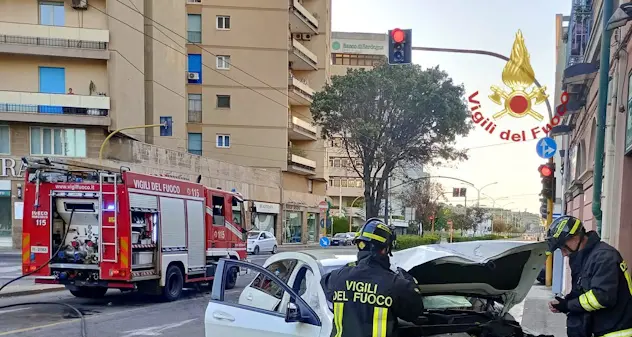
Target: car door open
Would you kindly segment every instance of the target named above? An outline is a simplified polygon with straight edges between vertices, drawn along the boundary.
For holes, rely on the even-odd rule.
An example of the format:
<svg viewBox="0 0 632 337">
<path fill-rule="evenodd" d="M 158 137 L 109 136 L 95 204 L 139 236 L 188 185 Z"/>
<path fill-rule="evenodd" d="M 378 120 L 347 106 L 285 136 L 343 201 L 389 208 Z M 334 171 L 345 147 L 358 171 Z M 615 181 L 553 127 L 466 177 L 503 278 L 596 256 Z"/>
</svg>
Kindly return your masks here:
<svg viewBox="0 0 632 337">
<path fill-rule="evenodd" d="M 217 267 L 210 301 L 205 314 L 205 331 L 207 337 L 214 336 L 266 337 L 279 336 L 319 336 L 322 328 L 321 319 L 316 313 L 292 288 L 273 273 L 263 267 L 242 261 L 226 259 L 221 259 Z M 265 303 L 261 303 L 261 299 L 267 298 L 261 297 L 258 305 L 254 299 L 258 296 L 257 292 L 265 293 L 268 298 L 271 294 L 280 300 L 287 294 L 290 299 L 285 309 L 273 308 Z M 236 287 L 230 290 L 225 289 L 227 271 L 235 267 L 239 268 L 241 276 Z M 251 292 L 247 295 L 242 296 L 245 289 Z M 252 297 L 252 302 L 247 299 L 248 295 Z"/>
</svg>

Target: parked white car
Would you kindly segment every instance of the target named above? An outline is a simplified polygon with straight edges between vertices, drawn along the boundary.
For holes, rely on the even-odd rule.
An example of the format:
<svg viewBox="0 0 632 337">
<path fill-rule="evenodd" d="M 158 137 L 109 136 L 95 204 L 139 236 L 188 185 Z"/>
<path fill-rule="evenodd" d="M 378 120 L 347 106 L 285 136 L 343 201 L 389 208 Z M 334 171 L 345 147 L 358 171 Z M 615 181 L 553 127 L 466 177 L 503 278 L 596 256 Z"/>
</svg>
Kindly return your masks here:
<svg viewBox="0 0 632 337">
<path fill-rule="evenodd" d="M 251 253 L 256 255 L 262 252 L 271 252 L 272 254 L 276 254 L 278 249 L 277 244 L 277 240 L 273 234 L 267 231 L 252 231 L 248 233 L 247 242 L 247 253 Z"/>
<path fill-rule="evenodd" d="M 401 321 L 400 337 L 434 336 L 452 334 L 466 334 L 495 336 L 501 333 L 494 329 L 502 329 L 502 336 L 531 336 L 508 313 L 512 306 L 524 300 L 545 260 L 546 243 L 540 242 L 481 241 L 422 246 L 395 252 L 391 260 L 393 268 L 402 267 L 418 280 L 426 311 L 417 325 Z M 355 260 L 355 255 L 336 255 L 336 250 L 316 250 L 303 252 L 285 252 L 272 256 L 261 267 L 242 261 L 221 259 L 217 268 L 210 301 L 205 314 L 205 337 L 218 336 L 265 337 L 279 336 L 329 337 L 332 329 L 333 311 L 319 282 L 322 276 Z M 231 303 L 225 295 L 224 276 L 227 270 L 235 266 L 256 272 L 255 278 L 245 286 L 236 303 Z M 507 329 L 513 329 L 514 333 L 507 335 Z"/>
</svg>

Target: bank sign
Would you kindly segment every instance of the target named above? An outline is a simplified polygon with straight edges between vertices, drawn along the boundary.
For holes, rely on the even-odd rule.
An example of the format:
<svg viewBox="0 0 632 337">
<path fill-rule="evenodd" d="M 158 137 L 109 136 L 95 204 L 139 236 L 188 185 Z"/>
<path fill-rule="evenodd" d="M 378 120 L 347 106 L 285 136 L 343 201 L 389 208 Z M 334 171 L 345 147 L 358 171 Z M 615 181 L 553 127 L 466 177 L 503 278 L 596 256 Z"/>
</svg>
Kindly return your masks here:
<svg viewBox="0 0 632 337">
<path fill-rule="evenodd" d="M 387 41 L 362 40 L 340 39 L 332 39 L 332 52 L 335 53 L 361 54 L 378 55 L 387 55 Z"/>
</svg>

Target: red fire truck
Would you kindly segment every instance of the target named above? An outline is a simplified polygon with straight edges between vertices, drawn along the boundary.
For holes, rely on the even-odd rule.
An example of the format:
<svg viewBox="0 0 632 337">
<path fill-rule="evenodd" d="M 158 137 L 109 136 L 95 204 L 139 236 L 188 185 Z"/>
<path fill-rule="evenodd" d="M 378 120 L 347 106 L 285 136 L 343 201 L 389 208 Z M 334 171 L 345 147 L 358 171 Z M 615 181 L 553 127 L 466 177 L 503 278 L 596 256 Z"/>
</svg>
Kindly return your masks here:
<svg viewBox="0 0 632 337">
<path fill-rule="evenodd" d="M 119 172 L 108 171 L 85 165 L 52 162 L 48 159 L 34 161 L 23 159 L 27 166 L 25 177 L 22 255 L 23 274 L 36 275 L 35 283 L 64 284 L 74 296 L 91 298 L 103 296 L 108 288 L 115 288 L 161 294 L 166 300 L 176 300 L 182 294 L 182 288 L 212 282 L 217 261 L 221 258 L 245 259 L 246 253 L 244 222 L 245 210 L 240 194 L 209 188 L 197 183 L 165 177 L 134 173 L 123 167 Z M 228 287 L 234 287 L 238 274 L 236 269 L 229 277 Z"/>
</svg>

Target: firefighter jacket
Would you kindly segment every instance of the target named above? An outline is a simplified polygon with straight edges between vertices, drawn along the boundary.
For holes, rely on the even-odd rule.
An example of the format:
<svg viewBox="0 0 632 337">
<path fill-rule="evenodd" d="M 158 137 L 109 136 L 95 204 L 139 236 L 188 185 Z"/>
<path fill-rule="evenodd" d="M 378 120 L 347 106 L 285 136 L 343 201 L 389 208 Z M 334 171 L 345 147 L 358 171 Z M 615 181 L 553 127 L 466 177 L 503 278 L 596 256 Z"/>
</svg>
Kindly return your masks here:
<svg viewBox="0 0 632 337">
<path fill-rule="evenodd" d="M 333 303 L 334 320 L 331 337 L 390 337 L 395 336 L 394 332 L 398 318 L 411 322 L 415 321 L 423 312 L 423 304 L 419 289 L 414 281 L 410 281 L 390 270 L 390 262 L 388 256 L 375 255 L 365 252 L 359 252 L 357 263 L 349 265 L 325 275 L 321 281 L 327 300 Z"/>
<path fill-rule="evenodd" d="M 567 328 L 569 336 L 622 337 L 632 337 L 632 281 L 625 261 L 617 250 L 601 240 L 596 232 L 590 230 L 587 234 L 588 239 L 585 247 L 570 257 L 570 263 L 572 278 L 572 291 L 566 296 L 569 312 L 567 318 Z"/>
</svg>

